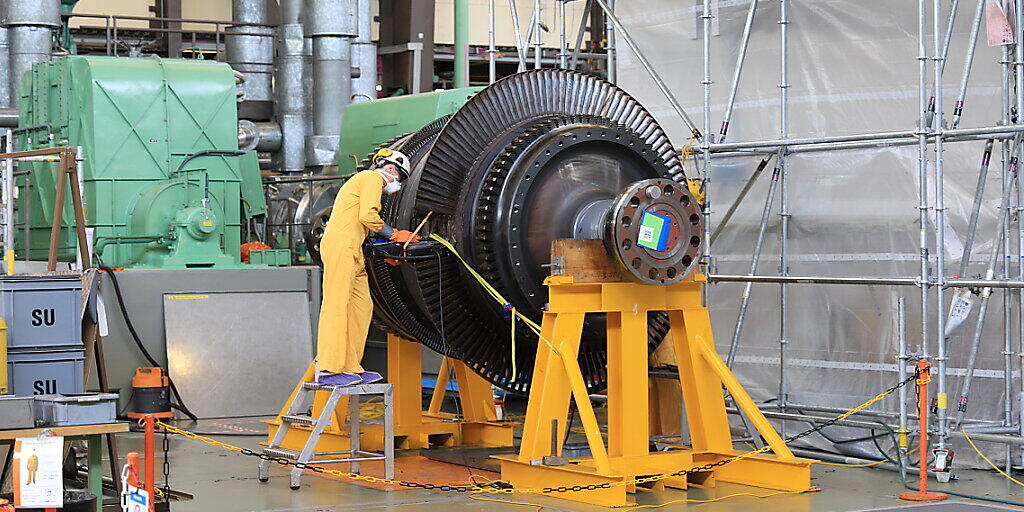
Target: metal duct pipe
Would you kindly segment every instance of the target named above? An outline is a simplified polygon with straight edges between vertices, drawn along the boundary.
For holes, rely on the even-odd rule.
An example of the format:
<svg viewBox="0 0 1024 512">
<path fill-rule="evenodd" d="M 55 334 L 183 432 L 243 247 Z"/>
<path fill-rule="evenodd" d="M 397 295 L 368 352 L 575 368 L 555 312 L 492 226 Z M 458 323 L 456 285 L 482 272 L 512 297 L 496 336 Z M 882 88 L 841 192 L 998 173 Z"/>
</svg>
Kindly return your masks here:
<svg viewBox="0 0 1024 512">
<path fill-rule="evenodd" d="M 313 77 L 312 126 L 313 132 L 307 139 L 306 147 L 307 165 L 335 165 L 344 108 L 350 102 L 352 91 L 352 39 L 357 33 L 356 0 L 305 0 L 305 29 L 312 42 L 312 73 Z"/>
<path fill-rule="evenodd" d="M 245 74 L 245 81 L 242 85 L 243 95 L 239 111 L 240 117 L 258 119 L 269 119 L 272 109 L 273 56 L 274 50 L 273 28 L 266 26 L 268 18 L 265 0 L 232 0 L 232 18 L 236 24 L 230 27 L 225 37 L 225 46 L 228 62 L 232 68 Z M 230 35 L 236 33 L 267 35 Z"/>
<path fill-rule="evenodd" d="M 8 106 L 17 107 L 20 99 L 20 85 L 22 77 L 36 63 L 50 60 L 52 50 L 53 30 L 59 26 L 60 0 L 7 0 L 4 25 L 8 29 L 9 51 Z"/>
<path fill-rule="evenodd" d="M 280 150 L 282 145 L 282 131 L 281 127 L 278 123 L 270 122 L 262 122 L 258 123 L 247 120 L 239 120 L 238 129 L 238 145 L 240 150 L 250 151 L 253 150 L 264 152 L 276 152 Z"/>
<path fill-rule="evenodd" d="M 10 106 L 11 97 L 10 84 L 10 56 L 9 35 L 6 21 L 2 21 L 2 26 L 0 26 L 0 108 L 6 108 Z M 0 0 L 0 20 L 6 20 L 5 12 L 7 0 Z"/>
<path fill-rule="evenodd" d="M 17 127 L 19 122 L 19 110 L 10 108 L 0 108 L 0 127 Z M 4 74 L 5 78 L 8 75 Z M 6 94 L 6 89 L 4 89 L 4 90 Z"/>
<path fill-rule="evenodd" d="M 301 22 L 302 0 L 281 0 L 281 22 L 277 36 L 277 56 L 275 86 L 275 116 L 281 130 L 281 143 L 280 150 L 274 157 L 274 167 L 284 172 L 293 173 L 304 171 L 306 164 L 305 147 L 309 121 L 308 91 L 303 79 L 309 75 L 307 70 L 309 54 Z"/>
<path fill-rule="evenodd" d="M 359 69 L 359 77 L 352 80 L 352 102 L 358 102 L 369 101 L 377 97 L 377 47 L 372 41 L 372 15 L 371 0 L 357 0 L 358 14 L 358 34 L 352 46 L 352 60 L 355 67 Z"/>
</svg>

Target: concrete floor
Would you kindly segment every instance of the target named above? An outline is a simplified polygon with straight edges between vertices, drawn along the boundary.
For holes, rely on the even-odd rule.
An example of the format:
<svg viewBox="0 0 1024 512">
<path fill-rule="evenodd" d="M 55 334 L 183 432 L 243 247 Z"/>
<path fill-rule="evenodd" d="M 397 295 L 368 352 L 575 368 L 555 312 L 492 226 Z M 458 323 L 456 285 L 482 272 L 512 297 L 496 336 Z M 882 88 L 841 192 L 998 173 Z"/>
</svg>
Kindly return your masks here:
<svg viewBox="0 0 1024 512">
<path fill-rule="evenodd" d="M 301 490 L 290 491 L 285 471 L 274 468 L 269 484 L 257 482 L 256 469 L 258 460 L 189 440 L 172 438 L 170 454 L 172 488 L 196 495 L 194 500 L 174 503 L 171 510 L 182 512 L 217 511 L 282 512 L 351 511 L 355 510 L 417 512 L 461 511 L 530 512 L 542 508 L 546 511 L 587 512 L 611 509 L 550 498 L 528 495 L 500 496 L 535 506 L 476 501 L 464 495 L 418 490 L 380 491 L 314 475 L 304 475 Z M 824 490 L 816 493 L 778 496 L 762 499 L 744 496 L 708 504 L 674 503 L 658 510 L 685 510 L 691 508 L 717 512 L 757 510 L 761 512 L 793 512 L 800 511 L 845 512 L 908 506 L 895 496 L 903 490 L 897 474 L 885 470 L 815 466 L 813 483 Z M 1024 489 L 992 472 L 982 471 L 961 471 L 959 481 L 947 485 L 950 490 L 1024 502 Z M 710 499 L 735 493 L 769 494 L 773 491 L 730 484 L 722 484 L 715 488 L 639 494 L 638 503 L 652 505 L 680 499 Z M 205 421 L 190 430 L 212 429 L 232 424 L 244 428 L 261 428 L 253 419 Z M 244 447 L 257 448 L 263 437 L 221 436 L 218 440 Z M 122 437 L 121 453 L 141 449 L 141 434 L 128 434 Z M 989 509 L 957 507 L 942 509 L 946 512 Z M 465 482 L 468 472 L 456 480 Z M 973 503 L 959 498 L 958 502 Z M 938 490 L 946 486 L 935 484 Z"/>
</svg>

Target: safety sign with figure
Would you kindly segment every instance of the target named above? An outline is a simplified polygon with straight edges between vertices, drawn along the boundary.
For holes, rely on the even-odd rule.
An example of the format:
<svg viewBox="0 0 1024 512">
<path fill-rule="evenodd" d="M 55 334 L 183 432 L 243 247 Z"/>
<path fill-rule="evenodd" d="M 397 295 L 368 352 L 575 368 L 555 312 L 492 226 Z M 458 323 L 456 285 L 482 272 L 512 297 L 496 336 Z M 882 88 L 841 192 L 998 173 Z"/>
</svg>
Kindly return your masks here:
<svg viewBox="0 0 1024 512">
<path fill-rule="evenodd" d="M 15 507 L 51 508 L 63 506 L 63 486 L 62 467 L 63 437 L 24 438 L 16 440 L 13 454 L 14 502 Z"/>
</svg>

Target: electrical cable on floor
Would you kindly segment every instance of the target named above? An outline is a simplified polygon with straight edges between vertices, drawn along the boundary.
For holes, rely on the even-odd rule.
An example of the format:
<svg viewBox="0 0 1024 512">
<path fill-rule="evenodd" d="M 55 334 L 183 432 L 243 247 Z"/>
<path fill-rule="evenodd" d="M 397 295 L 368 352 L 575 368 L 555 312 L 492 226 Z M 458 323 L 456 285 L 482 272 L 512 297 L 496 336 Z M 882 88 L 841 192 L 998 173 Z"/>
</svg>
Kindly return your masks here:
<svg viewBox="0 0 1024 512">
<path fill-rule="evenodd" d="M 852 464 L 840 463 L 821 461 L 817 461 L 814 463 L 828 466 L 851 467 L 871 467 L 879 465 L 883 463 L 888 462 L 888 460 L 881 460 L 873 462 L 862 464 Z"/>
<path fill-rule="evenodd" d="M 994 503 L 998 503 L 1020 507 L 1024 507 L 1024 502 L 1018 502 L 992 497 L 975 495 L 953 491 L 946 489 L 942 489 L 941 492 L 951 495 L 964 498 Z M 919 489 L 909 484 L 906 478 L 906 468 L 903 463 L 903 456 L 891 457 L 887 454 L 882 454 L 896 463 L 899 469 L 899 476 L 903 486 L 907 489 L 914 491 L 919 491 Z M 998 471 L 1020 485 L 1024 485 L 1004 473 L 987 459 L 974 444 L 967 434 L 961 430 L 965 437 L 978 454 L 983 458 Z M 888 431 L 895 446 L 899 446 L 896 443 L 895 434 L 889 426 L 884 423 L 879 421 L 879 425 Z M 926 459 L 924 467 L 930 466 L 930 462 Z M 917 467 L 921 467 L 920 460 Z"/>
<path fill-rule="evenodd" d="M 797 494 L 801 494 L 821 491 L 821 489 L 816 487 L 812 487 L 808 489 L 800 491 L 781 491 L 765 494 L 756 494 L 743 492 L 739 493 L 735 493 L 720 497 L 706 500 L 690 499 L 678 499 L 659 504 L 641 505 L 628 508 L 621 512 L 630 512 L 641 509 L 648 509 L 659 508 L 674 504 L 685 503 L 701 504 L 718 502 L 724 500 L 736 497 L 746 496 L 761 499 L 784 495 Z"/>
<path fill-rule="evenodd" d="M 93 254 L 99 264 L 98 268 L 110 276 L 121 313 L 125 322 L 125 325 L 129 332 L 135 344 L 148 362 L 155 367 L 162 367 L 149 352 L 142 342 L 131 320 L 114 270 L 103 263 L 98 254 Z M 165 371 L 167 376 L 170 388 L 177 402 L 176 408 L 179 410 L 193 421 L 198 421 L 198 419 L 186 406 L 182 398 L 169 374 Z"/>
<path fill-rule="evenodd" d="M 542 511 L 546 507 L 539 505 L 533 503 L 521 502 L 509 500 L 505 500 L 493 498 L 487 498 L 475 495 L 470 495 L 469 498 L 473 500 L 497 503 L 537 507 L 533 512 L 538 512 Z"/>
</svg>

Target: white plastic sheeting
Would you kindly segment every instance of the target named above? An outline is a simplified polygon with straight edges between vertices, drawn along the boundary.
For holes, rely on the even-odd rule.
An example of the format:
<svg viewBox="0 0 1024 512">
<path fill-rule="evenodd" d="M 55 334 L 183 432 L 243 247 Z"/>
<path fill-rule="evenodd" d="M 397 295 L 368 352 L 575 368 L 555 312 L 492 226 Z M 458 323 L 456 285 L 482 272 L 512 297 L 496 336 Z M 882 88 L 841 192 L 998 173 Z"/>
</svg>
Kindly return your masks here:
<svg viewBox="0 0 1024 512">
<path fill-rule="evenodd" d="M 917 1 L 789 1 L 789 137 L 805 137 L 916 129 L 918 116 Z M 790 275 L 915 277 L 919 274 L 917 145 L 901 147 L 794 155 L 789 158 Z M 789 402 L 844 407 L 855 406 L 896 382 L 896 298 L 906 296 L 908 337 L 912 353 L 921 351 L 920 291 L 915 287 L 812 285 L 789 285 Z M 698 126 L 703 127 L 702 1 L 649 0 L 617 3 L 617 15 Z M 776 139 L 780 132 L 780 2 L 760 1 L 727 141 Z M 779 285 L 755 284 L 735 370 L 757 400 L 773 399 L 779 391 Z M 945 144 L 945 180 L 947 277 L 957 273 L 984 142 Z M 717 139 L 750 0 L 713 1 L 711 127 Z M 996 291 L 990 307 L 968 417 L 1001 420 L 1003 416 L 1003 296 Z M 765 171 L 713 248 L 719 274 L 747 274 L 772 168 Z M 987 48 L 983 24 L 961 128 L 997 125 L 1001 119 L 999 48 Z M 686 144 L 690 134 L 645 70 L 620 38 L 619 84 L 651 109 L 678 145 Z M 757 164 L 758 158 L 713 159 L 712 173 L 713 226 L 729 207 Z M 986 191 L 970 275 L 982 275 L 993 243 L 998 216 L 1002 166 L 998 142 Z M 949 120 L 958 89 L 976 2 L 961 0 L 944 79 L 944 109 Z M 742 284 L 721 284 L 708 287 L 717 343 L 724 356 L 735 326 Z M 949 411 L 954 416 L 963 367 L 977 316 L 977 309 L 952 342 Z M 779 270 L 779 199 L 776 195 L 758 274 L 776 274 Z M 815 437 L 812 444 L 853 454 L 878 456 L 871 443 L 837 444 Z M 934 293 L 929 303 L 929 349 L 934 358 L 937 343 Z M 865 435 L 864 430 L 832 428 L 826 431 L 834 440 Z M 1002 447 L 980 444 L 993 457 L 1003 459 Z M 969 447 L 957 444 L 959 461 L 970 462 Z M 897 411 L 897 401 L 891 398 L 876 408 Z M 790 421 L 785 430 L 791 434 L 808 426 Z M 689 176 L 699 176 L 691 162 Z M 931 35 L 926 46 L 932 55 Z M 1016 335 L 1013 350 L 1020 351 Z"/>
</svg>

